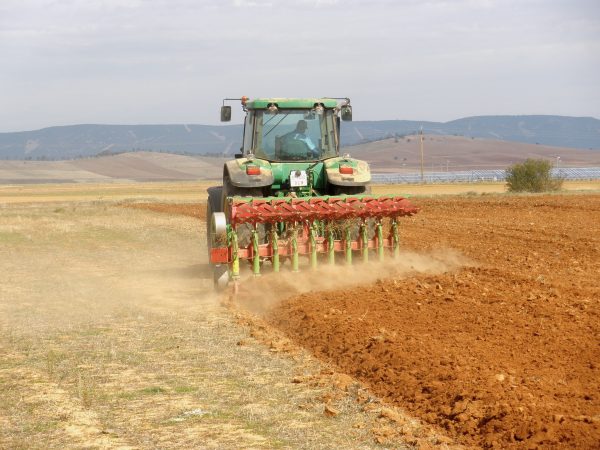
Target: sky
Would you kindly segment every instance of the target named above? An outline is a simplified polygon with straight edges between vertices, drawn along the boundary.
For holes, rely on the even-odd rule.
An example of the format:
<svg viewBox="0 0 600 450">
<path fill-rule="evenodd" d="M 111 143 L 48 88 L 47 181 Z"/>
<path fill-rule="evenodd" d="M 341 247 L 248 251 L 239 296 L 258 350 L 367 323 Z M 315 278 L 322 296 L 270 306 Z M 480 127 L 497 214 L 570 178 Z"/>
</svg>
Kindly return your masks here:
<svg viewBox="0 0 600 450">
<path fill-rule="evenodd" d="M 32 130 L 51 126 L 87 123 L 118 124 L 217 124 L 223 97 L 351 97 L 354 120 L 415 120 L 448 121 L 468 116 L 540 114 L 600 117 L 600 0 L 148 0 L 0 0 L 0 132 Z M 234 101 L 233 123 L 240 123 L 244 114 Z"/>
</svg>

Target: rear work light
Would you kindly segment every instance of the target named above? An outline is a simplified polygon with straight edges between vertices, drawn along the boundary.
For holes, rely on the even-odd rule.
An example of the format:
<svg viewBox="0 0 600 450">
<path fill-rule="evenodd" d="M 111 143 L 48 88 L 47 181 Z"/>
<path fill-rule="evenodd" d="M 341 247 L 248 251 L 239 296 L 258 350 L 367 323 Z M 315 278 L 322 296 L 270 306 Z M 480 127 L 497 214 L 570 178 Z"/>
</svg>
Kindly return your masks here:
<svg viewBox="0 0 600 450">
<path fill-rule="evenodd" d="M 351 166 L 340 165 L 339 168 L 339 172 L 342 174 L 353 174 L 354 172 L 354 168 Z"/>
<path fill-rule="evenodd" d="M 247 165 L 246 167 L 246 171 L 247 175 L 259 175 L 261 174 L 260 167 L 256 165 Z"/>
</svg>

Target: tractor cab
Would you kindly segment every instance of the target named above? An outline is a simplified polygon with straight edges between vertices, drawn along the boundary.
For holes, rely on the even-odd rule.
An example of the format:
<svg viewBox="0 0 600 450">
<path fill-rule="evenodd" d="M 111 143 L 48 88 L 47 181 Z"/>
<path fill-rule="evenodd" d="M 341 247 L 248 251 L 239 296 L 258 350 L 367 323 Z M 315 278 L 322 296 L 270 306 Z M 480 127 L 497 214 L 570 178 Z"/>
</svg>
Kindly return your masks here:
<svg viewBox="0 0 600 450">
<path fill-rule="evenodd" d="M 340 143 L 339 122 L 340 114 L 344 120 L 351 120 L 351 109 L 348 98 L 342 106 L 338 106 L 338 99 L 256 99 L 249 102 L 244 96 L 241 100 L 246 112 L 242 150 L 243 157 L 251 156 L 273 162 L 307 162 L 324 160 L 338 156 Z M 221 116 L 224 121 L 230 119 L 230 106 L 223 106 Z"/>
</svg>

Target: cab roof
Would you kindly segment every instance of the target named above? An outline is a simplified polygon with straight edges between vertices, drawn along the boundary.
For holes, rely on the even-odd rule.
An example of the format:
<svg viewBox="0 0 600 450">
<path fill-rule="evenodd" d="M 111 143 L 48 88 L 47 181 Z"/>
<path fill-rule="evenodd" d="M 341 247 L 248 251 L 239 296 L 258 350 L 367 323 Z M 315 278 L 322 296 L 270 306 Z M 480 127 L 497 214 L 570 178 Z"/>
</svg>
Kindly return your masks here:
<svg viewBox="0 0 600 450">
<path fill-rule="evenodd" d="M 326 108 L 333 108 L 337 107 L 338 103 L 336 99 L 324 98 L 258 98 L 249 100 L 246 104 L 248 109 L 266 109 L 271 104 L 276 104 L 278 108 L 285 109 L 289 108 L 292 109 L 298 108 L 299 109 L 311 109 L 317 104 L 321 104 Z"/>
</svg>

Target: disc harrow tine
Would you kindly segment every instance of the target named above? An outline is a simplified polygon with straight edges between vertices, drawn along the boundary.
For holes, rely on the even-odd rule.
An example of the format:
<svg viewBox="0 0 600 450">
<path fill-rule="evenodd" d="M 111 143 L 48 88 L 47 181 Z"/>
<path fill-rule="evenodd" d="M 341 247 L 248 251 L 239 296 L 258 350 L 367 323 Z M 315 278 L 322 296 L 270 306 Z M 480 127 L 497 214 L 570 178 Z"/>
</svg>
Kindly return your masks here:
<svg viewBox="0 0 600 450">
<path fill-rule="evenodd" d="M 272 226 L 270 234 L 271 247 L 272 255 L 272 266 L 274 272 L 279 272 L 280 268 L 280 262 L 278 244 L 278 239 L 277 228 L 276 226 Z"/>
<path fill-rule="evenodd" d="M 350 226 L 346 223 L 345 230 L 345 246 L 346 264 L 351 266 L 352 262 L 352 248 L 351 233 Z"/>
<path fill-rule="evenodd" d="M 251 235 L 253 254 L 252 252 L 252 256 L 253 276 L 260 276 L 260 262 L 259 247 L 259 243 L 258 232 L 255 224 L 252 230 L 252 235 Z"/>
<path fill-rule="evenodd" d="M 392 239 L 393 243 L 392 245 L 393 249 L 393 257 L 398 259 L 399 255 L 399 238 L 397 222 L 396 218 L 393 218 L 391 224 Z"/>
<path fill-rule="evenodd" d="M 377 236 L 378 252 L 379 262 L 383 262 L 384 260 L 384 252 L 383 231 L 383 227 L 380 218 L 377 222 L 376 226 L 377 232 Z"/>
<path fill-rule="evenodd" d="M 240 277 L 239 251 L 237 234 L 235 230 L 230 229 L 228 233 L 228 239 L 230 247 L 232 250 L 231 275 L 231 280 L 237 281 Z"/>
<path fill-rule="evenodd" d="M 360 228 L 361 237 L 362 251 L 362 255 L 363 263 L 368 263 L 369 259 L 368 244 L 368 229 L 367 224 L 365 220 L 364 219 L 361 223 Z"/>
<path fill-rule="evenodd" d="M 292 254 L 292 272 L 297 272 L 299 271 L 298 267 L 299 263 L 298 242 L 298 233 L 297 224 L 295 224 L 292 230 L 291 241 L 290 239 Z"/>
<path fill-rule="evenodd" d="M 333 228 L 331 223 L 327 223 L 327 241 L 328 261 L 330 265 L 334 265 L 335 263 L 335 241 Z"/>
<path fill-rule="evenodd" d="M 311 269 L 316 271 L 317 267 L 317 248 L 316 243 L 317 225 L 314 221 L 312 224 L 309 224 L 310 253 L 311 251 L 310 257 Z"/>
</svg>

